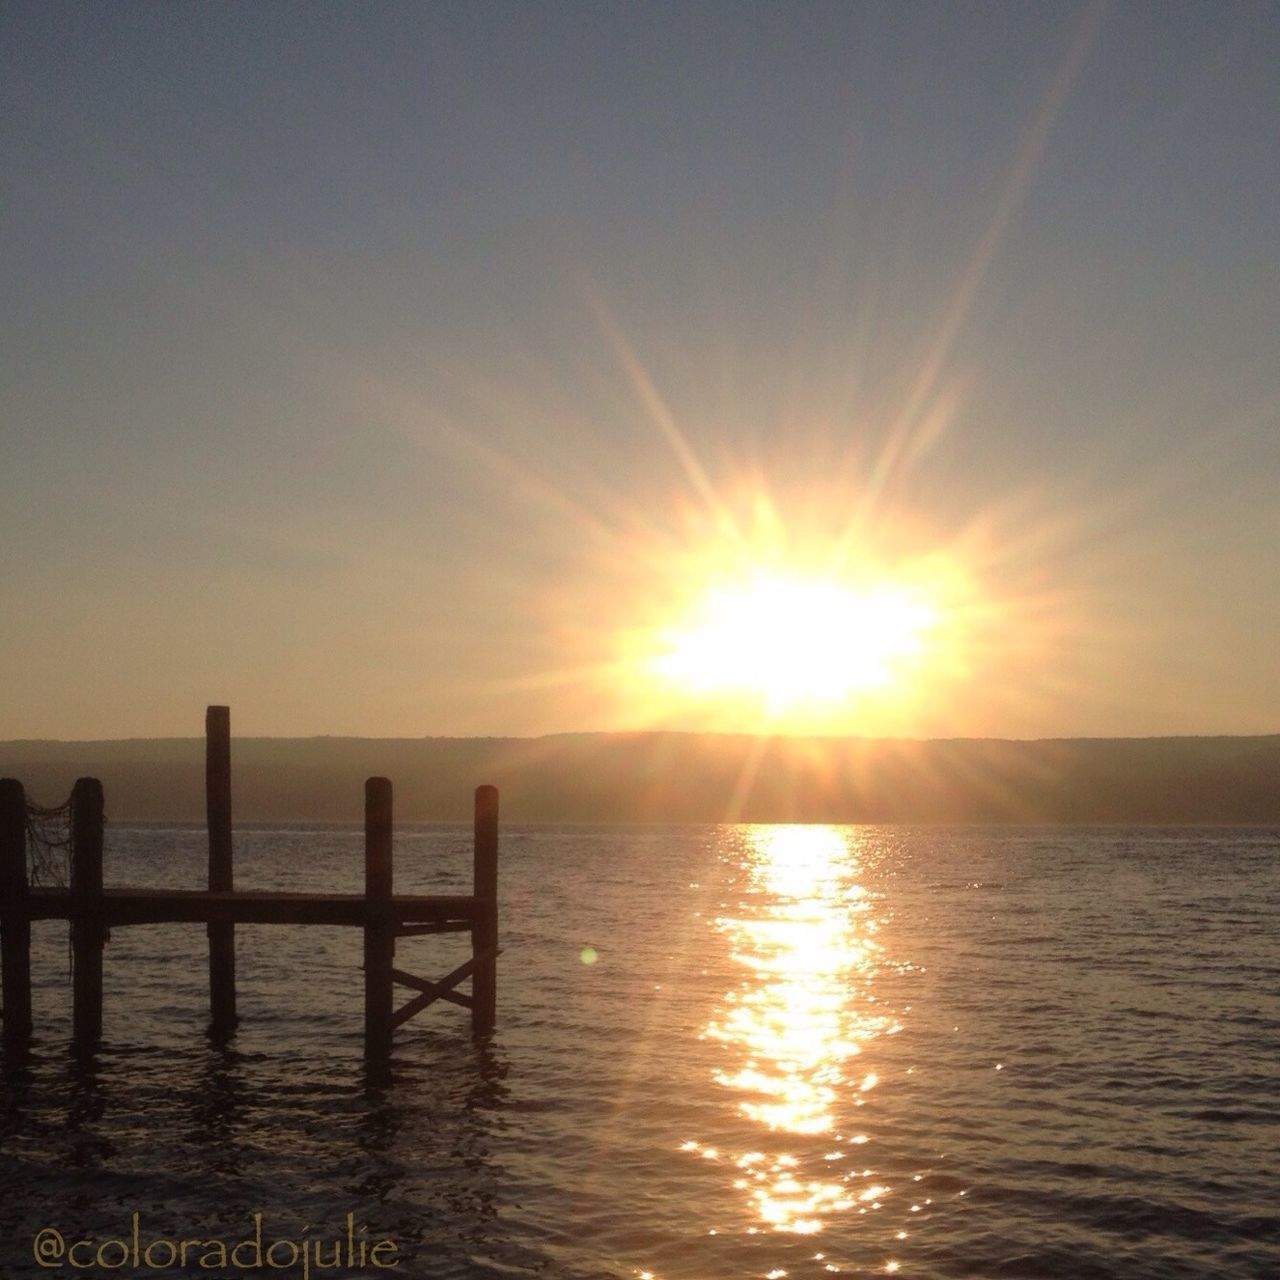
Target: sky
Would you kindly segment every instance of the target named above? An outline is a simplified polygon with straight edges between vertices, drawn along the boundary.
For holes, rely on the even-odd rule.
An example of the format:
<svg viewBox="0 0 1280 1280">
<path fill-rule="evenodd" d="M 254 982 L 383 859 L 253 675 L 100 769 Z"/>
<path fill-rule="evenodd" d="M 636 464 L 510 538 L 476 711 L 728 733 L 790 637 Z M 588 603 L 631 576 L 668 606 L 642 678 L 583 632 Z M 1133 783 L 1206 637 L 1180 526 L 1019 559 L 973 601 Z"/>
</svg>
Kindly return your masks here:
<svg viewBox="0 0 1280 1280">
<path fill-rule="evenodd" d="M 1280 6 L 1264 3 L 555 3 L 92 5 L 0 3 L 1 535 L 0 738 L 198 736 L 206 703 L 228 703 L 239 735 L 519 735 L 643 727 L 944 737 L 1042 737 L 1280 732 L 1280 75 Z"/>
</svg>

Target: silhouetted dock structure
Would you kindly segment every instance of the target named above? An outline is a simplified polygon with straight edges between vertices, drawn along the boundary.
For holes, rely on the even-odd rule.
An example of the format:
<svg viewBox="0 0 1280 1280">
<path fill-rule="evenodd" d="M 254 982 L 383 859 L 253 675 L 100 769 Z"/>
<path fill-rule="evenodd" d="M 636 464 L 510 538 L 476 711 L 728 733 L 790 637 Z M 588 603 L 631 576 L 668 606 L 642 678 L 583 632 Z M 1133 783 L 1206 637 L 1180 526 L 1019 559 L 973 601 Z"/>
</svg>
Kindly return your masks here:
<svg viewBox="0 0 1280 1280">
<path fill-rule="evenodd" d="M 235 1026 L 235 925 L 240 924 L 301 924 L 358 927 L 364 930 L 365 1052 L 373 1060 L 389 1055 L 394 1029 L 438 1000 L 470 1009 L 474 1033 L 483 1036 L 493 1031 L 496 1016 L 498 792 L 490 785 L 475 791 L 474 892 L 468 895 L 398 895 L 393 892 L 392 783 L 377 776 L 365 782 L 365 893 L 357 894 L 237 891 L 233 886 L 229 708 L 209 707 L 206 720 L 206 786 L 208 803 L 209 889 L 103 888 L 104 789 L 97 778 L 78 779 L 70 800 L 71 852 L 70 884 L 65 887 L 33 886 L 27 870 L 28 803 L 20 781 L 0 779 L 0 962 L 2 966 L 4 1037 L 7 1045 L 22 1045 L 32 1034 L 30 947 L 32 920 L 67 919 L 71 929 L 74 1043 L 89 1049 L 101 1038 L 103 1018 L 103 952 L 111 928 L 157 923 L 204 923 L 209 937 L 211 1033 L 225 1034 Z M 438 981 L 421 978 L 395 967 L 396 940 L 405 937 L 454 932 L 470 934 L 471 957 Z M 413 997 L 396 1009 L 395 987 L 411 990 Z M 470 978 L 470 991 L 457 989 Z"/>
</svg>

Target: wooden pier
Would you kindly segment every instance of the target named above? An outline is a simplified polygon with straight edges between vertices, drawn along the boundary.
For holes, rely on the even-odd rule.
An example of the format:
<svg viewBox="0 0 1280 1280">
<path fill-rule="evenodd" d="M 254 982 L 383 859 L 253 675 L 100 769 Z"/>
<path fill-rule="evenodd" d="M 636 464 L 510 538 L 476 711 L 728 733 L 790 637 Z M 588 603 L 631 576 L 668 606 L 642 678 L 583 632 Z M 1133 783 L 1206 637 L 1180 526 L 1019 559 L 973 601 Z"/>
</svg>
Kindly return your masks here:
<svg viewBox="0 0 1280 1280">
<path fill-rule="evenodd" d="M 71 794 L 71 882 L 66 888 L 31 885 L 27 865 L 28 806 L 21 782 L 0 778 L 0 963 L 3 980 L 3 1029 L 6 1046 L 23 1046 L 32 1034 L 30 959 L 31 921 L 66 919 L 71 928 L 74 1044 L 90 1050 L 102 1036 L 102 954 L 112 928 L 159 923 L 205 923 L 209 940 L 211 1034 L 226 1035 L 235 1027 L 235 925 L 240 924 L 301 924 L 357 927 L 364 930 L 365 1050 L 370 1060 L 384 1060 L 391 1050 L 393 1029 L 439 1000 L 469 1009 L 476 1036 L 491 1034 L 496 1018 L 498 792 L 484 785 L 475 790 L 474 885 L 470 895 L 396 895 L 393 889 L 392 786 L 388 778 L 370 777 L 365 784 L 365 894 L 238 891 L 233 888 L 229 709 L 210 706 L 206 722 L 206 776 L 209 846 L 209 889 L 103 888 L 103 789 L 97 778 L 79 778 Z M 471 957 L 441 979 L 427 980 L 395 967 L 398 938 L 452 932 L 470 934 Z M 396 1009 L 397 985 L 415 994 Z M 457 989 L 470 978 L 470 991 Z"/>
</svg>

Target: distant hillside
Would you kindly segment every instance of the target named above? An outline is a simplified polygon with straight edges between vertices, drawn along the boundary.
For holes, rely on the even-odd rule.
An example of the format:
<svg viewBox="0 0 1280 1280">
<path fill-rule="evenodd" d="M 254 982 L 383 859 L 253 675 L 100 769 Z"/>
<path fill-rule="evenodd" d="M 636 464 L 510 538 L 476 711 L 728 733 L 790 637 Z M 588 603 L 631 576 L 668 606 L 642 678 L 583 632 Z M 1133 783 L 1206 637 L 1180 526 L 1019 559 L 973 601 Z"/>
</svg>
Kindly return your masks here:
<svg viewBox="0 0 1280 1280">
<path fill-rule="evenodd" d="M 359 821 L 364 777 L 384 773 L 394 781 L 397 817 L 405 821 L 466 819 L 474 785 L 490 781 L 502 789 L 504 817 L 510 821 L 702 821 L 1280 823 L 1280 736 L 1207 738 L 911 741 L 840 738 L 765 738 L 708 734 L 640 733 L 562 735 L 533 739 L 239 739 L 233 740 L 234 809 L 237 820 L 301 819 Z M 77 775 L 96 775 L 104 782 L 109 816 L 118 819 L 203 819 L 203 738 L 88 742 L 0 742 L 0 775 L 18 777 L 37 801 L 51 805 L 66 796 Z"/>
</svg>

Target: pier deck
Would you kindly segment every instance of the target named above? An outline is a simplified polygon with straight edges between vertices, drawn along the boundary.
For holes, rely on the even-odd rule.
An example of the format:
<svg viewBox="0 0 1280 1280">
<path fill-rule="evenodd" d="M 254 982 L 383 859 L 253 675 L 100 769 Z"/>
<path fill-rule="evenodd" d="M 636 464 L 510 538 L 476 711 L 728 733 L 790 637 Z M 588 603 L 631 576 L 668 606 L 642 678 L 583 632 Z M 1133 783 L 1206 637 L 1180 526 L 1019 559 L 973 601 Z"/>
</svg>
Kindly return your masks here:
<svg viewBox="0 0 1280 1280">
<path fill-rule="evenodd" d="M 214 891 L 130 888 L 106 888 L 101 895 L 99 913 L 105 926 L 163 923 L 302 924 L 364 927 L 369 920 L 369 905 L 366 895 L 267 891 Z M 394 895 L 387 906 L 392 926 L 400 928 L 429 924 L 469 929 L 493 907 L 488 901 L 468 895 Z M 32 920 L 73 920 L 81 912 L 71 889 L 30 887 L 28 917 Z"/>
</svg>

